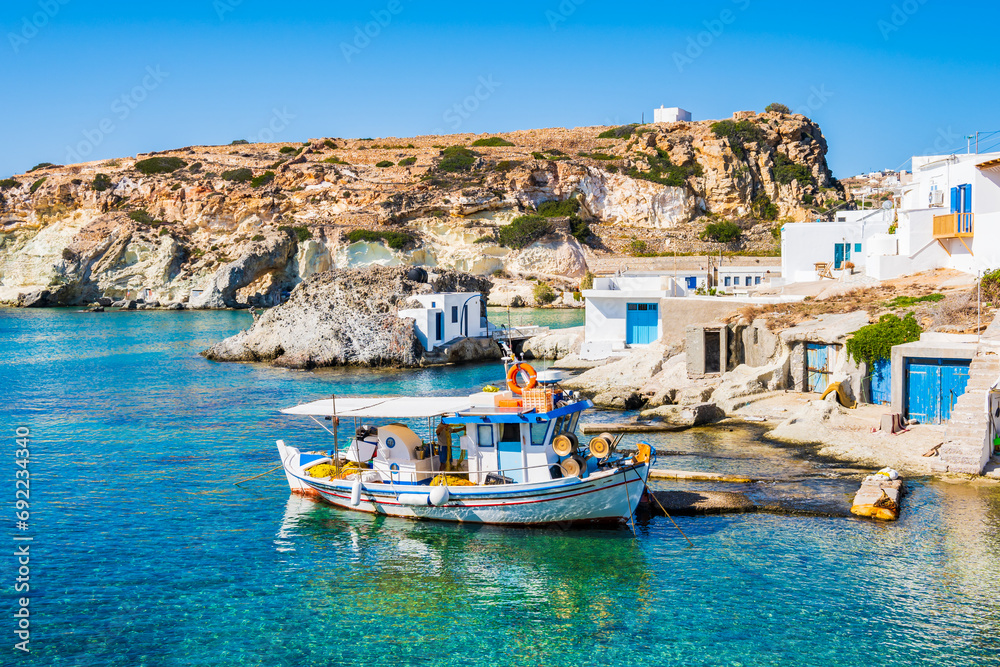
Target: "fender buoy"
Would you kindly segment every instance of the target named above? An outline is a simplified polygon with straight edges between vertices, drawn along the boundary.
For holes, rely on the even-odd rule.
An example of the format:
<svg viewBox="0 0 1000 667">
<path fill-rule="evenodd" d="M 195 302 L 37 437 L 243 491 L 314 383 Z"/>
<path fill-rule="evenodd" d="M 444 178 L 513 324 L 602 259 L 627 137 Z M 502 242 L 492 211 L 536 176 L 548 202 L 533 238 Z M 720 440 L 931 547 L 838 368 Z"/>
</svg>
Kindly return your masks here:
<svg viewBox="0 0 1000 667">
<path fill-rule="evenodd" d="M 534 388 L 537 384 L 537 374 L 533 367 L 525 363 L 516 363 L 508 370 L 507 377 L 507 386 L 509 390 L 518 395 L 522 395 L 523 391 Z M 519 383 L 519 379 L 523 376 L 527 377 L 527 382 L 523 385 Z"/>
</svg>

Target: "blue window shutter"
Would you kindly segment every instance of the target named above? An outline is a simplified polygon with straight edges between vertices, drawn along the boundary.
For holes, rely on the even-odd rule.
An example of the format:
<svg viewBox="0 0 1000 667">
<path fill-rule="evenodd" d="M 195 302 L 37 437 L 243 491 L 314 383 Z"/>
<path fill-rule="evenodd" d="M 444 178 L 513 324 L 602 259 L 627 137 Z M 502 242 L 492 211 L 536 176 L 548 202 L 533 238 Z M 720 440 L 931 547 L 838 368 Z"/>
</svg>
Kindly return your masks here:
<svg viewBox="0 0 1000 667">
<path fill-rule="evenodd" d="M 959 188 L 954 186 L 951 190 L 951 213 L 959 212 Z"/>
<path fill-rule="evenodd" d="M 725 281 L 724 282 L 725 286 L 730 286 L 731 284 L 731 278 L 729 277 L 725 277 Z"/>
<path fill-rule="evenodd" d="M 856 243 L 854 247 L 854 252 L 857 253 L 861 253 L 862 251 L 862 244 L 860 243 Z"/>
<path fill-rule="evenodd" d="M 967 213 L 971 213 L 971 184 L 966 184 L 961 186 L 962 190 L 962 208 L 961 212 Z"/>
</svg>

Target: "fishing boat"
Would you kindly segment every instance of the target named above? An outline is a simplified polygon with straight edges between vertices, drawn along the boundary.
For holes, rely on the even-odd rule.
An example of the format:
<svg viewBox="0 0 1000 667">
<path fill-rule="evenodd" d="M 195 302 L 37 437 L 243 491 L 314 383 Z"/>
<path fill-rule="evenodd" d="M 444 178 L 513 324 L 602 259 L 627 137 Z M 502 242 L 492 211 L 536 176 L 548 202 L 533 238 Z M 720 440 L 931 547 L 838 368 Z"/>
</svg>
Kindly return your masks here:
<svg viewBox="0 0 1000 667">
<path fill-rule="evenodd" d="M 585 522 L 624 522 L 632 518 L 645 489 L 653 448 L 640 442 L 636 452 L 617 453 L 620 436 L 603 433 L 582 445 L 576 433 L 580 418 L 594 404 L 576 392 L 560 389 L 558 371 L 535 372 L 527 363 L 506 360 L 507 390 L 490 387 L 478 394 L 456 397 L 331 397 L 282 410 L 284 414 L 310 417 L 334 437 L 332 451 L 306 451 L 277 440 L 277 448 L 291 491 L 323 500 L 344 509 L 417 519 L 490 524 L 533 525 Z M 340 448 L 338 425 L 354 419 L 353 437 Z"/>
</svg>

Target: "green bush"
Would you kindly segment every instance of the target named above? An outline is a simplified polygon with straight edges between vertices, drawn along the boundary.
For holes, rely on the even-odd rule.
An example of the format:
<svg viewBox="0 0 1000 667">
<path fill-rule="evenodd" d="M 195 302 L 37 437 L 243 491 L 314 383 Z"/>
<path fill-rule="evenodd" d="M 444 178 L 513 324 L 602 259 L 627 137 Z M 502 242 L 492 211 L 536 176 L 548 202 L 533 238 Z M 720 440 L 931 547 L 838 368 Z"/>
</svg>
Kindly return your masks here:
<svg viewBox="0 0 1000 667">
<path fill-rule="evenodd" d="M 392 161 L 384 160 L 379 162 L 374 165 L 379 168 L 386 168 L 394 166 L 394 164 Z"/>
<path fill-rule="evenodd" d="M 136 162 L 135 167 L 138 172 L 148 175 L 164 173 L 170 173 L 186 166 L 186 162 L 180 158 L 176 157 L 154 157 Z"/>
<path fill-rule="evenodd" d="M 244 145 L 248 145 L 249 141 L 245 139 L 239 139 L 231 142 L 229 146 Z"/>
<path fill-rule="evenodd" d="M 293 230 L 296 236 L 298 242 L 303 242 L 311 238 L 312 238 L 312 232 L 307 227 L 303 226 L 297 226 L 293 228 Z"/>
<path fill-rule="evenodd" d="M 159 234 L 160 237 L 170 235 L 171 233 L 169 229 L 165 227 L 164 227 L 160 229 Z"/>
<path fill-rule="evenodd" d="M 490 244 L 496 242 L 496 238 L 493 236 L 483 236 L 476 239 L 473 243 L 476 244 Z"/>
<path fill-rule="evenodd" d="M 402 159 L 398 162 L 398 166 L 411 166 L 417 163 L 417 157 L 406 157 Z"/>
<path fill-rule="evenodd" d="M 144 225 L 155 227 L 167 224 L 166 222 L 155 218 L 144 209 L 136 209 L 128 213 L 128 217 L 135 222 Z"/>
<path fill-rule="evenodd" d="M 330 139 L 326 139 L 323 143 L 324 146 L 330 149 L 337 149 L 338 147 L 336 143 Z"/>
<path fill-rule="evenodd" d="M 617 127 L 605 131 L 599 134 L 597 138 L 604 139 L 627 139 L 631 137 L 639 126 L 639 124 L 631 124 Z"/>
<path fill-rule="evenodd" d="M 545 217 L 566 217 L 574 215 L 579 211 L 580 204 L 577 198 L 572 197 L 563 201 L 546 201 L 538 205 L 537 210 L 538 215 Z"/>
<path fill-rule="evenodd" d="M 937 303 L 945 298 L 944 294 L 936 293 L 916 297 L 899 295 L 893 298 L 884 305 L 889 308 L 900 308 L 911 307 L 921 303 Z"/>
<path fill-rule="evenodd" d="M 798 181 L 803 184 L 807 185 L 812 183 L 812 173 L 806 166 L 796 163 L 781 153 L 776 153 L 774 157 L 774 164 L 773 171 L 775 181 L 782 184 L 788 184 L 794 181 Z"/>
<path fill-rule="evenodd" d="M 633 178 L 645 180 L 673 187 L 685 187 L 690 176 L 700 176 L 704 173 L 701 165 L 696 161 L 689 166 L 679 166 L 672 163 L 667 152 L 657 148 L 655 156 L 648 156 L 649 170 L 644 172 L 634 168 L 628 171 L 628 175 Z"/>
<path fill-rule="evenodd" d="M 521 249 L 536 241 L 550 232 L 551 228 L 550 222 L 544 217 L 537 215 L 528 215 L 515 218 L 511 223 L 500 228 L 497 234 L 497 241 L 500 245 L 514 249 Z"/>
<path fill-rule="evenodd" d="M 266 171 L 262 174 L 251 179 L 251 186 L 254 188 L 258 188 L 269 184 L 273 182 L 276 174 L 272 171 Z"/>
<path fill-rule="evenodd" d="M 593 289 L 595 275 L 591 272 L 587 271 L 580 284 L 580 291 Z"/>
<path fill-rule="evenodd" d="M 325 159 L 321 162 L 341 165 L 347 165 L 347 162 L 335 156 L 330 157 Z"/>
<path fill-rule="evenodd" d="M 381 242 L 385 243 L 389 248 L 396 250 L 401 250 L 409 243 L 413 241 L 413 236 L 407 232 L 391 231 L 376 231 L 361 229 L 356 229 L 347 234 L 348 243 L 367 242 L 374 243 Z"/>
<path fill-rule="evenodd" d="M 262 241 L 265 240 L 265 236 L 261 234 L 255 234 L 251 239 L 251 241 L 256 242 Z"/>
<path fill-rule="evenodd" d="M 0 189 L 7 189 L 20 186 L 20 184 L 18 181 L 12 178 L 8 178 L 6 179 L 0 180 Z"/>
<path fill-rule="evenodd" d="M 103 173 L 100 173 L 96 175 L 91 184 L 92 189 L 99 192 L 113 188 L 113 184 L 109 176 Z"/>
<path fill-rule="evenodd" d="M 592 236 L 592 231 L 587 222 L 577 216 L 571 216 L 569 220 L 571 235 L 581 243 L 586 243 L 588 239 Z"/>
<path fill-rule="evenodd" d="M 506 147 L 515 146 L 514 143 L 500 137 L 491 137 L 476 140 L 471 145 L 474 147 Z"/>
<path fill-rule="evenodd" d="M 725 243 L 737 240 L 741 236 L 742 232 L 739 226 L 729 220 L 724 220 L 716 223 L 709 223 L 700 235 L 701 240 L 708 240 Z"/>
<path fill-rule="evenodd" d="M 498 171 L 504 172 L 512 170 L 517 167 L 520 166 L 520 162 L 509 160 L 504 160 L 496 163 L 495 169 Z"/>
<path fill-rule="evenodd" d="M 225 180 L 238 183 L 243 183 L 251 181 L 254 177 L 252 170 L 248 168 L 237 168 L 239 169 L 230 170 L 222 172 L 221 177 Z"/>
<path fill-rule="evenodd" d="M 537 304 L 542 306 L 550 304 L 558 298 L 557 294 L 547 283 L 538 283 L 533 289 L 533 295 Z"/>
<path fill-rule="evenodd" d="M 537 160 L 546 160 L 548 159 L 543 153 L 539 152 L 532 152 L 532 157 Z"/>
<path fill-rule="evenodd" d="M 469 171 L 474 164 L 477 156 L 474 152 L 463 146 L 452 146 L 441 151 L 441 156 L 437 166 L 438 171 L 451 173 L 462 171 Z"/>
<path fill-rule="evenodd" d="M 773 203 L 769 196 L 764 193 L 760 193 L 752 202 L 752 208 L 755 216 L 760 219 L 765 220 L 776 220 L 779 213 L 779 209 L 777 205 Z"/>
<path fill-rule="evenodd" d="M 27 173 L 30 173 L 35 171 L 57 166 L 57 165 L 48 162 L 44 162 L 36 165 L 30 169 L 29 169 Z"/>
<path fill-rule="evenodd" d="M 203 166 L 201 162 L 195 162 L 188 167 L 188 171 L 191 173 L 197 173 L 201 170 L 202 166 Z"/>
<path fill-rule="evenodd" d="M 42 177 L 37 180 L 30 186 L 29 190 L 30 194 L 34 194 L 44 183 L 47 179 L 47 177 Z"/>
<path fill-rule="evenodd" d="M 757 124 L 747 119 L 737 121 L 725 120 L 714 123 L 709 127 L 717 137 L 727 139 L 734 154 L 741 159 L 745 159 L 747 144 L 758 144 L 765 139 L 765 134 Z"/>
<path fill-rule="evenodd" d="M 279 153 L 284 154 L 298 154 L 301 150 L 301 148 L 297 148 L 292 146 L 284 146 L 279 149 Z"/>
<path fill-rule="evenodd" d="M 770 103 L 765 109 L 766 112 L 769 112 L 785 114 L 791 114 L 790 108 L 785 105 L 780 103 Z"/>
<path fill-rule="evenodd" d="M 637 239 L 632 239 L 628 246 L 629 253 L 633 256 L 637 256 L 645 254 L 649 252 L 648 244 L 645 240 Z"/>
<path fill-rule="evenodd" d="M 594 152 L 584 156 L 595 160 L 604 161 L 611 161 L 620 160 L 622 157 L 614 155 L 598 152 Z"/>
<path fill-rule="evenodd" d="M 914 318 L 913 313 L 907 313 L 903 320 L 892 314 L 881 315 L 878 323 L 865 326 L 858 330 L 846 343 L 846 350 L 850 358 L 859 362 L 863 362 L 870 367 L 877 361 L 891 359 L 891 347 L 919 340 L 921 332 L 921 328 Z"/>
</svg>

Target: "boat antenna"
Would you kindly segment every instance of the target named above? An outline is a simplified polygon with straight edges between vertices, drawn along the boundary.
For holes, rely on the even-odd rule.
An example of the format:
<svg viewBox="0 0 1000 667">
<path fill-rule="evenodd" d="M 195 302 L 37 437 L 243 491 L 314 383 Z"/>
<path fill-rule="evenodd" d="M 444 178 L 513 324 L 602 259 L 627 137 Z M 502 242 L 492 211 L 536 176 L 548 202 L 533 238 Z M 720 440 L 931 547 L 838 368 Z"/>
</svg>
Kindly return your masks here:
<svg viewBox="0 0 1000 667">
<path fill-rule="evenodd" d="M 337 415 L 336 402 L 336 398 L 335 394 L 331 394 L 331 398 L 333 411 L 333 418 L 332 422 L 334 435 L 335 444 L 333 460 L 334 462 L 334 469 L 338 479 L 340 476 L 339 447 L 339 419 Z"/>
</svg>

